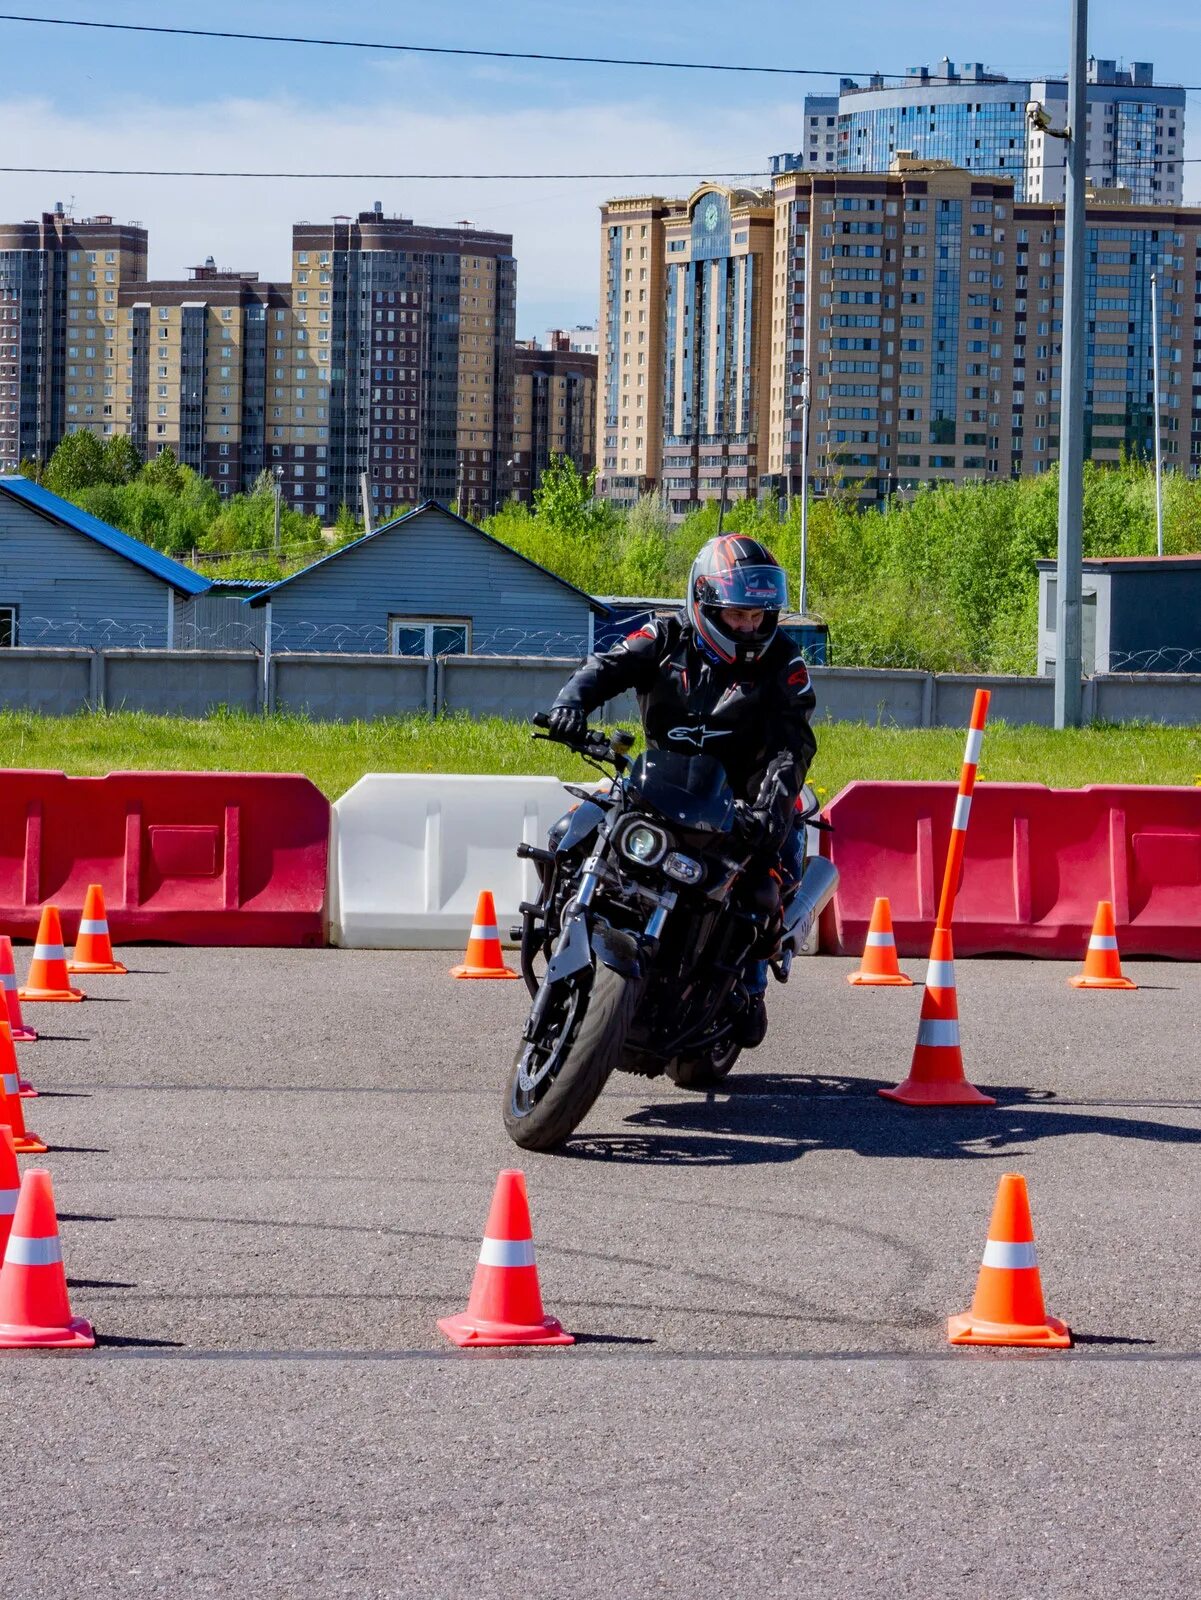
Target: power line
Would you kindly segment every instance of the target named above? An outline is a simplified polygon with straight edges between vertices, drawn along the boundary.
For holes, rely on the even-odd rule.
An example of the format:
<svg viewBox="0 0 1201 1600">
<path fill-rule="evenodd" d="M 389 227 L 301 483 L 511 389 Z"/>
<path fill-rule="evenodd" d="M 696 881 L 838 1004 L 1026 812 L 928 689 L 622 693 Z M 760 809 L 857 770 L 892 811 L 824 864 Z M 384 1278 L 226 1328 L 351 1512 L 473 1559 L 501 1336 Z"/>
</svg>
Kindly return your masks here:
<svg viewBox="0 0 1201 1600">
<path fill-rule="evenodd" d="M 0 21 L 184 37 L 395 52 L 440 56 L 698 71 L 813 77 L 840 77 L 857 75 L 837 69 L 820 69 L 782 66 L 575 55 L 564 53 L 495 50 L 364 40 L 200 29 L 0 13 Z M 906 78 L 907 74 L 860 71 L 857 76 Z M 950 81 L 931 77 L 924 81 L 931 83 Z"/>
<path fill-rule="evenodd" d="M 676 179 L 707 177 L 718 171 L 722 177 L 763 177 L 767 173 L 764 167 L 743 170 L 710 168 L 705 171 L 614 173 L 610 172 L 470 173 L 310 172 L 287 172 L 151 169 L 99 169 L 93 168 L 0 166 L 1 173 L 44 175 L 99 175 L 106 176 L 332 180 L 426 181 L 498 181 Z"/>
</svg>

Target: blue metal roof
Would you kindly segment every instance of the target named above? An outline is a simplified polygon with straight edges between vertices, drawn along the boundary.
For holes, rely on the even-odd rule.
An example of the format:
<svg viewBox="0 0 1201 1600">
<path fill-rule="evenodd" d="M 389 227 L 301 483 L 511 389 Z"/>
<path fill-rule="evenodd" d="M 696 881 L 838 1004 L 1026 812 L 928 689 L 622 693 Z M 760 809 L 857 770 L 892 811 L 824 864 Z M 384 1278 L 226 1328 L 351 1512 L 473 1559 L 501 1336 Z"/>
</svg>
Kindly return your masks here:
<svg viewBox="0 0 1201 1600">
<path fill-rule="evenodd" d="M 492 542 L 516 559 L 526 563 L 588 602 L 590 609 L 598 615 L 609 615 L 609 607 L 601 601 L 570 583 L 544 566 L 510 547 L 481 528 L 461 517 L 437 500 L 428 500 L 415 508 L 323 557 L 285 578 L 260 590 L 242 603 L 254 607 L 268 601 L 277 590 L 308 574 L 326 563 L 337 559 L 356 547 L 432 510 L 436 510 L 451 517 L 473 533 Z"/>
<path fill-rule="evenodd" d="M 26 504 L 36 511 L 90 538 L 117 554 L 129 560 L 184 594 L 194 596 L 204 592 L 212 585 L 210 581 L 131 536 L 120 531 L 22 476 L 0 477 L 0 491 Z"/>
</svg>

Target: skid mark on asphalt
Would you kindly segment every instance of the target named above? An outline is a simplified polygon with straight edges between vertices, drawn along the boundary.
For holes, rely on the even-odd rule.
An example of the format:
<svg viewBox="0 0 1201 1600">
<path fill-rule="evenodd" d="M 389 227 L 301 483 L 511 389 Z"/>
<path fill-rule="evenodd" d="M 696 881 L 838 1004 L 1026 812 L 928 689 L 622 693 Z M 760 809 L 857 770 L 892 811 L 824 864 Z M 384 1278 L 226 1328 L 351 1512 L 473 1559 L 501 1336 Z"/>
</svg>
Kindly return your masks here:
<svg viewBox="0 0 1201 1600">
<path fill-rule="evenodd" d="M 73 1361 L 178 1361 L 324 1363 L 511 1361 L 611 1361 L 716 1364 L 867 1364 L 908 1365 L 955 1364 L 965 1367 L 1016 1361 L 1087 1365 L 1131 1364 L 1182 1365 L 1201 1363 L 1201 1351 L 1171 1352 L 1116 1350 L 1084 1351 L 965 1350 L 903 1351 L 858 1350 L 844 1351 L 764 1351 L 760 1352 L 657 1350 L 587 1343 L 571 1349 L 514 1348 L 493 1350 L 275 1350 L 179 1349 L 104 1343 L 102 1336 L 93 1351 L 29 1352 L 43 1360 L 68 1358 Z M 25 1352 L 13 1352 L 6 1359 L 27 1359 Z"/>
</svg>

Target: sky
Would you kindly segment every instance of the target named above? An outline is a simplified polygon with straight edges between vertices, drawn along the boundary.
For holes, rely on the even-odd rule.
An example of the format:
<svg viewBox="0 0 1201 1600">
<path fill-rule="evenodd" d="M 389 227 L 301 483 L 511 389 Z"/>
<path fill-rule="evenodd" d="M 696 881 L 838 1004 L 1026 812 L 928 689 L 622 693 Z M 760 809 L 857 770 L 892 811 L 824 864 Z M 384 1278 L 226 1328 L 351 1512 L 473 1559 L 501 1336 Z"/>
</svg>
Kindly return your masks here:
<svg viewBox="0 0 1201 1600">
<path fill-rule="evenodd" d="M 24 15 L 477 48 L 789 66 L 827 75 L 799 77 L 424 56 L 393 52 L 128 34 L 0 21 L 0 167 L 146 167 L 326 173 L 671 173 L 681 177 L 512 180 L 145 178 L 0 173 L 0 218 L 19 221 L 64 201 L 79 216 L 105 213 L 149 228 L 151 275 L 177 278 L 211 254 L 224 268 L 251 268 L 267 279 L 288 277 L 291 223 L 382 207 L 429 225 L 460 221 L 512 234 L 518 266 L 518 336 L 594 320 L 598 304 L 600 203 L 619 194 L 685 195 L 704 177 L 765 181 L 771 153 L 799 147 L 803 95 L 834 87 L 838 74 L 896 73 L 949 56 L 1021 77 L 1066 70 L 1071 0 L 1012 0 L 1004 7 L 852 0 L 840 6 L 769 0 L 658 0 L 658 4 L 468 0 L 421 7 L 343 0 L 336 8 L 310 0 L 208 0 L 203 8 L 175 0 L 25 0 Z M 1157 81 L 1201 85 L 1201 10 L 1190 0 L 1144 0 L 1138 8 L 1095 0 L 1090 9 L 1089 49 L 1098 56 L 1154 62 Z M 1186 202 L 1201 203 L 1201 89 L 1186 105 Z"/>
</svg>

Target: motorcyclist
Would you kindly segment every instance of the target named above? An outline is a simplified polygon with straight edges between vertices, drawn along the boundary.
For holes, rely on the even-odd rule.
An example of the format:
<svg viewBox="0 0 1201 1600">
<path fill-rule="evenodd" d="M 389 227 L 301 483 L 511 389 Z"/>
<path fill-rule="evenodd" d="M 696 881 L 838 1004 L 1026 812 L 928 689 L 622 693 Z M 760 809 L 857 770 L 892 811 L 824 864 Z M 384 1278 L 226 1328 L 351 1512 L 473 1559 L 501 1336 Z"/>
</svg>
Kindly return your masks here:
<svg viewBox="0 0 1201 1600">
<path fill-rule="evenodd" d="M 738 826 L 766 866 L 778 859 L 787 878 L 800 878 L 804 831 L 796 827 L 796 801 L 817 746 L 809 721 L 816 700 L 803 658 L 777 626 L 787 600 L 787 579 L 778 562 L 761 542 L 741 535 L 724 535 L 707 542 L 690 568 L 685 611 L 660 615 L 609 650 L 591 655 L 559 693 L 548 718 L 551 734 L 569 742 L 582 738 L 589 713 L 628 688 L 636 691 L 648 746 L 694 754 L 702 751 L 721 761 L 738 802 Z M 755 1048 L 765 1036 L 767 961 L 751 960 L 744 976 L 749 1001 L 736 1022 L 736 1038 L 743 1047 Z"/>
</svg>

